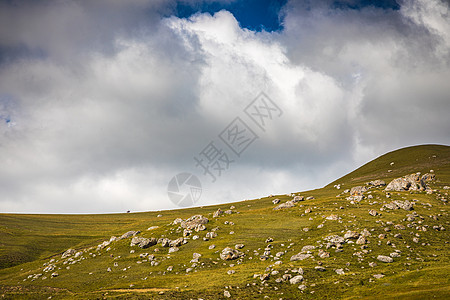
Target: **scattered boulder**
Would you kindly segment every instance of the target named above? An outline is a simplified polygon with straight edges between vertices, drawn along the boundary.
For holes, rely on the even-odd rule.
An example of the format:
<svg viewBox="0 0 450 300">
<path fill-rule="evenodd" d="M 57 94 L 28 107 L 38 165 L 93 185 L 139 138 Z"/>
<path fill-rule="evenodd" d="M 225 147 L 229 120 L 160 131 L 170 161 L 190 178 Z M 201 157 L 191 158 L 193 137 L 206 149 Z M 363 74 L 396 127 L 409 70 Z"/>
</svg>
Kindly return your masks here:
<svg viewBox="0 0 450 300">
<path fill-rule="evenodd" d="M 71 256 L 75 254 L 77 252 L 73 249 L 69 249 L 67 250 L 62 254 L 61 258 L 64 259 Z"/>
<path fill-rule="evenodd" d="M 213 218 L 216 218 L 223 214 L 223 212 L 219 207 L 218 210 L 213 213 Z"/>
<path fill-rule="evenodd" d="M 340 218 L 339 216 L 335 214 L 331 214 L 330 216 L 326 217 L 326 220 L 339 220 Z"/>
<path fill-rule="evenodd" d="M 319 249 L 318 254 L 319 257 L 322 258 L 326 258 L 330 257 L 330 253 L 326 251 L 322 250 L 324 249 Z"/>
<path fill-rule="evenodd" d="M 367 187 L 365 186 L 358 186 L 351 188 L 350 193 L 351 196 L 361 196 L 367 191 Z"/>
<path fill-rule="evenodd" d="M 164 247 L 170 247 L 170 244 L 171 240 L 167 238 L 162 238 L 158 240 L 158 243 L 161 243 L 161 246 Z"/>
<path fill-rule="evenodd" d="M 169 242 L 169 246 L 172 247 L 178 247 L 182 245 L 184 240 L 184 239 L 180 237 L 181 238 L 178 238 Z"/>
<path fill-rule="evenodd" d="M 387 186 L 385 190 L 388 191 L 416 191 L 421 190 L 423 191 L 429 189 L 426 183 L 432 181 L 436 178 L 434 173 L 426 173 L 422 177 L 420 172 L 411 174 L 392 180 Z"/>
<path fill-rule="evenodd" d="M 133 246 L 137 245 L 141 248 L 143 249 L 157 244 L 157 239 L 155 238 L 147 238 L 134 236 L 131 241 L 130 246 Z"/>
<path fill-rule="evenodd" d="M 361 245 L 366 244 L 367 241 L 365 237 L 361 235 L 356 242 L 356 244 Z"/>
<path fill-rule="evenodd" d="M 284 203 L 282 203 L 280 204 L 275 207 L 274 210 L 278 210 L 288 208 L 294 207 L 295 205 L 293 201 L 288 201 Z"/>
<path fill-rule="evenodd" d="M 311 254 L 307 253 L 306 254 L 302 253 L 297 253 L 299 254 L 296 254 L 292 256 L 291 255 L 290 261 L 297 261 L 306 259 L 312 256 Z"/>
<path fill-rule="evenodd" d="M 393 262 L 393 258 L 389 256 L 379 255 L 378 255 L 377 259 L 382 262 L 387 263 L 391 263 Z"/>
<path fill-rule="evenodd" d="M 273 200 L 272 203 L 276 205 L 277 204 L 280 202 L 280 199 L 277 198 Z"/>
<path fill-rule="evenodd" d="M 293 277 L 289 280 L 290 284 L 298 284 L 304 280 L 304 277 L 301 275 L 297 275 Z"/>
<path fill-rule="evenodd" d="M 343 269 L 342 268 L 340 269 L 336 269 L 335 272 L 339 275 L 344 275 L 345 273 Z"/>
<path fill-rule="evenodd" d="M 172 253 L 179 251 L 179 248 L 177 247 L 170 247 L 168 251 L 169 254 Z"/>
<path fill-rule="evenodd" d="M 243 244 L 236 244 L 235 247 L 236 250 L 244 248 L 245 245 Z"/>
<path fill-rule="evenodd" d="M 375 187 L 379 187 L 384 186 L 386 185 L 385 181 L 381 180 L 374 180 L 369 182 L 368 181 L 367 185 Z"/>
<path fill-rule="evenodd" d="M 329 242 L 331 244 L 343 244 L 345 241 L 346 240 L 342 237 L 338 235 L 332 235 L 325 237 L 324 240 Z"/>
<path fill-rule="evenodd" d="M 353 195 L 355 196 L 350 196 L 346 198 L 349 201 L 359 202 L 364 199 L 364 195 Z"/>
<path fill-rule="evenodd" d="M 376 210 L 372 209 L 370 211 L 369 209 L 369 214 L 372 216 L 376 216 L 380 215 Z"/>
<path fill-rule="evenodd" d="M 213 231 L 206 233 L 205 237 L 208 239 L 211 239 L 217 237 L 217 233 Z"/>
<path fill-rule="evenodd" d="M 229 248 L 231 247 L 227 247 L 223 249 L 220 254 L 220 258 L 223 260 L 233 260 L 243 256 L 245 254 L 235 249 Z"/>
<path fill-rule="evenodd" d="M 125 233 L 119 238 L 119 240 L 124 239 L 126 239 L 130 237 L 134 236 L 140 233 L 140 231 L 129 231 Z"/>
<path fill-rule="evenodd" d="M 185 229 L 192 230 L 201 231 L 199 230 L 204 230 L 207 228 L 203 225 L 206 224 L 210 221 L 207 218 L 201 215 L 194 215 L 187 219 L 182 221 L 180 224 L 181 227 Z"/>
<path fill-rule="evenodd" d="M 304 200 L 304 196 L 296 196 L 292 199 L 294 200 L 290 200 L 294 203 L 299 202 Z"/>
<path fill-rule="evenodd" d="M 403 201 L 399 200 L 398 200 L 385 204 L 384 204 L 382 208 L 385 209 L 395 210 L 400 208 L 405 210 L 408 211 L 413 210 L 413 203 L 412 203 L 407 200 Z"/>
<path fill-rule="evenodd" d="M 311 245 L 307 245 L 301 248 L 303 249 L 300 251 L 305 252 L 310 251 L 315 249 L 315 246 Z"/>
<path fill-rule="evenodd" d="M 349 230 L 345 233 L 344 238 L 345 239 L 358 239 L 360 235 L 358 232 Z"/>
</svg>

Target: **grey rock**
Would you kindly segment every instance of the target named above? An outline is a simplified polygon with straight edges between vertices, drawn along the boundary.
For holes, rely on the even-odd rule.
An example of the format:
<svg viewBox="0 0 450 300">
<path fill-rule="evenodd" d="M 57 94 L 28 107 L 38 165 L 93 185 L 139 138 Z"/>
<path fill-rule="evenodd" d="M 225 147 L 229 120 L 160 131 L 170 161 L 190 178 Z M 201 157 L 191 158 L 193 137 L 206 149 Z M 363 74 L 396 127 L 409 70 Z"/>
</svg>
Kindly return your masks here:
<svg viewBox="0 0 450 300">
<path fill-rule="evenodd" d="M 129 231 L 125 233 L 119 238 L 119 240 L 124 239 L 126 239 L 130 237 L 134 236 L 140 233 L 140 231 Z"/>
<path fill-rule="evenodd" d="M 294 203 L 299 202 L 304 200 L 304 197 L 302 196 L 296 196 L 292 199 L 294 200 L 290 200 Z"/>
<path fill-rule="evenodd" d="M 343 269 L 336 269 L 335 272 L 339 275 L 344 275 L 345 273 Z"/>
<path fill-rule="evenodd" d="M 366 244 L 366 242 L 367 242 L 365 237 L 364 236 L 360 236 L 356 242 L 356 244 L 361 245 Z"/>
<path fill-rule="evenodd" d="M 311 254 L 298 253 L 298 254 L 291 256 L 290 261 L 297 261 L 306 259 L 312 256 Z"/>
<path fill-rule="evenodd" d="M 77 252 L 73 249 L 69 249 L 67 250 L 62 254 L 61 258 L 63 259 L 71 256 L 75 254 Z"/>
<path fill-rule="evenodd" d="M 377 259 L 382 262 L 388 263 L 392 263 L 393 262 L 393 258 L 389 257 L 391 256 L 378 255 Z"/>
<path fill-rule="evenodd" d="M 227 247 L 223 249 L 220 254 L 220 258 L 223 260 L 233 260 L 243 256 L 245 254 L 235 249 L 229 248 L 231 247 Z"/>
<path fill-rule="evenodd" d="M 343 244 L 345 241 L 346 240 L 342 237 L 338 235 L 330 235 L 326 237 L 325 236 L 324 240 L 327 241 L 332 244 Z"/>
<path fill-rule="evenodd" d="M 351 196 L 361 196 L 367 191 L 367 187 L 363 186 L 358 186 L 351 188 L 350 193 Z"/>
<path fill-rule="evenodd" d="M 290 284 L 298 284 L 304 280 L 304 277 L 301 275 L 297 275 L 293 277 L 289 280 Z"/>
<path fill-rule="evenodd" d="M 325 268 L 321 266 L 317 266 L 316 265 L 315 270 L 323 272 L 326 271 L 326 268 Z"/>
<path fill-rule="evenodd" d="M 292 201 L 287 201 L 287 202 L 277 205 L 274 209 L 274 210 L 278 210 L 282 209 L 291 208 L 295 206 L 294 202 Z"/>
<path fill-rule="evenodd" d="M 204 230 L 205 228 L 204 224 L 206 224 L 210 221 L 207 218 L 201 215 L 194 215 L 187 219 L 182 221 L 180 224 L 181 227 L 190 230 L 194 230 L 198 231 L 200 230 Z"/>
<path fill-rule="evenodd" d="M 349 230 L 345 233 L 344 238 L 345 239 L 358 239 L 360 235 L 358 232 Z"/>
<path fill-rule="evenodd" d="M 372 209 L 370 211 L 369 209 L 369 214 L 372 216 L 378 216 L 379 214 L 376 210 Z"/>
<path fill-rule="evenodd" d="M 318 254 L 319 257 L 322 258 L 326 258 L 330 257 L 330 253 L 326 251 L 322 250 L 324 249 L 319 249 Z"/>
<path fill-rule="evenodd" d="M 130 246 L 134 246 L 137 245 L 141 248 L 143 249 L 157 244 L 157 240 L 154 238 L 147 238 L 134 236 L 131 241 Z"/>
<path fill-rule="evenodd" d="M 367 185 L 377 187 L 384 186 L 386 185 L 385 181 L 381 180 L 375 180 L 368 182 Z"/>
<path fill-rule="evenodd" d="M 219 207 L 218 210 L 214 212 L 213 217 L 214 218 L 216 218 L 223 214 L 223 212 Z"/>
<path fill-rule="evenodd" d="M 305 245 L 307 246 L 303 246 L 301 251 L 303 252 L 310 251 L 315 249 L 315 246 L 311 245 Z"/>
<path fill-rule="evenodd" d="M 245 245 L 243 244 L 237 244 L 235 245 L 235 249 L 238 249 L 236 250 L 244 248 Z"/>
<path fill-rule="evenodd" d="M 178 238 L 169 242 L 169 246 L 172 247 L 178 247 L 182 245 L 184 240 L 181 236 L 180 238 Z"/>
<path fill-rule="evenodd" d="M 177 247 L 170 247 L 168 253 L 173 253 L 179 251 L 179 248 Z"/>
</svg>

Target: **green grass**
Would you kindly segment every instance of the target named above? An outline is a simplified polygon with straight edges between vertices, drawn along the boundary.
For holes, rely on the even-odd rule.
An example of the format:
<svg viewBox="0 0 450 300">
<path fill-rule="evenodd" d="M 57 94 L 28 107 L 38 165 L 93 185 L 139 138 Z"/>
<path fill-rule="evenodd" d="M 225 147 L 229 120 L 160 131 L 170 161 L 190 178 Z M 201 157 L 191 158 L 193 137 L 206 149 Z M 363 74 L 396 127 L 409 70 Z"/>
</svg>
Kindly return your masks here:
<svg viewBox="0 0 450 300">
<path fill-rule="evenodd" d="M 226 285 L 233 299 L 260 299 L 266 296 L 272 299 L 355 299 L 405 299 L 450 298 L 449 233 L 448 205 L 439 198 L 448 197 L 442 187 L 450 184 L 450 146 L 426 145 L 401 149 L 382 156 L 321 189 L 299 193 L 305 196 L 315 196 L 314 200 L 300 202 L 291 209 L 273 211 L 272 197 L 223 205 L 157 212 L 99 215 L 32 215 L 0 214 L 0 294 L 6 298 L 23 299 L 91 299 L 107 298 L 114 299 L 217 299 L 222 298 Z M 131 248 L 129 239 L 112 243 L 110 251 L 92 249 L 83 254 L 84 260 L 70 265 L 69 271 L 60 256 L 67 248 L 86 249 L 130 230 L 141 230 L 144 237 L 168 237 L 173 239 L 182 236 L 182 231 L 171 223 L 176 217 L 187 218 L 195 214 L 202 214 L 209 218 L 207 230 L 197 233 L 201 238 L 181 246 L 179 251 L 169 255 L 167 249 L 158 245 L 147 249 Z M 389 200 L 381 189 L 370 189 L 374 199 L 367 199 L 353 205 L 340 194 L 344 189 L 376 179 L 388 180 L 414 172 L 428 172 L 431 168 L 436 172 L 436 180 L 431 187 L 442 192 L 429 195 L 425 193 L 393 192 Z M 347 230 L 362 230 L 363 228 L 372 229 L 366 254 L 360 259 L 353 254 L 362 250 L 358 244 L 344 244 L 343 252 L 337 253 L 330 248 L 330 257 L 321 259 L 317 255 L 317 249 L 313 251 L 315 258 L 292 262 L 288 259 L 306 245 L 315 245 L 329 234 L 342 234 Z M 398 200 L 416 200 L 415 210 L 424 220 L 417 219 L 413 229 L 398 230 L 385 222 L 408 224 L 404 219 L 409 212 L 401 210 L 383 211 L 381 216 L 373 217 L 368 214 L 369 209 L 379 210 L 383 203 Z M 287 270 L 303 267 L 307 289 L 303 292 L 287 282 L 276 283 L 275 279 Z M 243 262 L 219 260 L 219 252 L 226 246 L 232 247 L 239 242 L 245 244 Z M 287 251 L 281 258 L 282 264 L 274 266 L 274 260 L 260 261 L 256 251 L 261 255 L 267 245 L 264 241 L 269 237 L 274 237 L 272 253 Z M 43 272 L 43 264 L 51 259 L 56 259 L 59 276 L 54 278 Z M 387 255 L 397 249 L 401 251 L 401 256 L 389 265 L 376 261 L 377 255 Z M 149 262 L 138 264 L 139 253 L 153 253 L 161 264 L 152 267 Z M 265 273 L 268 266 L 272 270 L 279 270 L 279 275 L 273 276 L 264 284 L 252 275 Z M 218 208 L 227 209 L 232 204 L 237 212 L 214 219 L 211 214 Z M 194 272 L 186 273 L 194 252 L 201 253 L 200 264 Z M 208 241 L 202 240 L 206 232 L 218 226 L 218 237 Z M 48 279 L 29 280 L 27 275 L 43 273 Z M 331 213 L 341 216 L 341 221 L 325 220 Z M 325 273 L 315 270 L 319 260 L 326 268 Z M 383 232 L 389 236 L 378 245 L 378 236 Z M 435 225 L 443 225 L 447 231 L 436 231 L 431 228 Z M 416 231 L 415 226 L 428 225 L 428 231 Z M 412 234 L 420 233 L 420 243 L 414 243 Z M 346 275 L 338 275 L 333 271 L 343 267 Z M 283 202 L 292 198 L 285 195 L 277 195 Z M 382 279 L 374 279 L 373 274 L 385 274 Z M 159 226 L 158 230 L 146 231 L 149 226 Z M 393 238 L 395 233 L 402 233 L 403 239 Z M 339 191 L 332 186 L 339 183 L 343 185 Z M 375 268 L 370 267 L 368 262 L 378 262 Z M 304 214 L 305 208 L 312 208 L 312 213 Z M 226 274 L 231 268 L 237 272 L 232 275 Z M 169 265 L 174 267 L 172 272 L 165 271 Z M 391 241 L 396 247 L 388 246 L 386 240 Z M 385 232 L 384 227 L 391 227 L 391 232 Z M 210 244 L 216 245 L 215 249 L 207 249 Z M 429 217 L 439 214 L 438 220 Z M 226 220 L 236 225 L 223 224 Z M 302 229 L 306 227 L 311 228 L 307 233 Z M 322 229 L 316 227 L 323 223 Z M 157 247 L 160 251 L 152 252 Z M 113 271 L 107 272 L 109 266 Z"/>
</svg>

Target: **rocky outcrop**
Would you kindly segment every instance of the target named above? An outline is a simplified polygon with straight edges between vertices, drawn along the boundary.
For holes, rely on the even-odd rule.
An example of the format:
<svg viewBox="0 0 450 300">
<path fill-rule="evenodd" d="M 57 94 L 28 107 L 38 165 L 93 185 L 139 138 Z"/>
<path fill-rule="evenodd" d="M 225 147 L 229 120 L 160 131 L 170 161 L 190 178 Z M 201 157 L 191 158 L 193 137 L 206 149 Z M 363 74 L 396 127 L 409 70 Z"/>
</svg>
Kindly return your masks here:
<svg viewBox="0 0 450 300">
<path fill-rule="evenodd" d="M 183 220 L 179 223 L 182 228 L 189 230 L 193 230 L 197 231 L 204 230 L 207 228 L 203 225 L 208 223 L 209 221 L 207 218 L 201 215 L 195 215 L 185 220 Z M 177 220 L 174 221 L 178 221 L 178 218 Z"/>
<path fill-rule="evenodd" d="M 429 189 L 427 183 L 435 179 L 435 173 L 426 173 L 422 177 L 420 172 L 411 174 L 392 180 L 387 186 L 385 190 L 388 191 L 423 191 Z"/>
</svg>

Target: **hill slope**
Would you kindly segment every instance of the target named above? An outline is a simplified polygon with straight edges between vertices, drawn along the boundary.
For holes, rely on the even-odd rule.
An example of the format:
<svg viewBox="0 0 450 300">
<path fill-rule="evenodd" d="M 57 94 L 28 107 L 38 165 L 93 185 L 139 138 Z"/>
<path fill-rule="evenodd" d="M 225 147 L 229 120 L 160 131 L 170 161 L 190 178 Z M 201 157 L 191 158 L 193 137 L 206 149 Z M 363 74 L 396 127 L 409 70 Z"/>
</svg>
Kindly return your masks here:
<svg viewBox="0 0 450 300">
<path fill-rule="evenodd" d="M 30 215 L 0 214 L 0 293 L 8 298 L 96 299 L 105 298 L 147 299 L 152 298 L 192 298 L 215 299 L 230 297 L 234 299 L 265 298 L 277 299 L 316 298 L 432 298 L 448 298 L 450 294 L 449 236 L 448 189 L 443 188 L 450 186 L 450 146 L 426 145 L 396 150 L 380 157 L 321 189 L 286 195 L 281 195 L 226 205 L 147 213 L 100 215 Z M 434 169 L 435 179 L 426 182 L 429 191 L 385 191 L 385 186 L 367 186 L 366 182 L 381 179 L 387 183 L 395 178 L 417 172 L 426 173 Z M 361 185 L 362 196 L 351 197 L 347 189 Z M 207 223 L 198 222 L 186 220 L 194 215 L 202 215 L 208 219 Z M 110 239 L 111 235 L 118 237 L 131 230 L 142 232 L 122 239 Z M 274 199 L 287 204 L 287 208 L 275 210 Z M 290 202 L 297 195 L 305 196 L 304 200 Z M 219 207 L 228 213 L 213 216 Z M 131 241 L 140 243 L 149 247 L 130 246 Z M 221 254 L 226 246 L 236 250 Z M 160 240 L 154 246 L 152 238 Z M 69 248 L 74 250 L 62 255 Z"/>
</svg>

